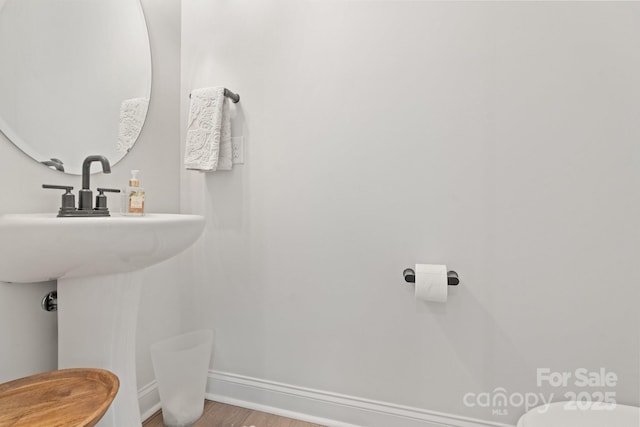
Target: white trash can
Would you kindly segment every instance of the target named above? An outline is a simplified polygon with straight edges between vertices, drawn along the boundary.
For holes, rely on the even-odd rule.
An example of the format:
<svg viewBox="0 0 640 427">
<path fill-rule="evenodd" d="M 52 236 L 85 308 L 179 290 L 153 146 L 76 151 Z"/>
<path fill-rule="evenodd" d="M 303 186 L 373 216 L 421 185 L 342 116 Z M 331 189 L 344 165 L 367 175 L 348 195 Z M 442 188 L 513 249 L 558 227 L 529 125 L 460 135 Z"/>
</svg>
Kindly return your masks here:
<svg viewBox="0 0 640 427">
<path fill-rule="evenodd" d="M 213 340 L 213 330 L 200 330 L 173 337 L 150 346 L 154 371 L 157 379 L 162 408 L 163 422 L 168 427 L 189 427 L 203 415 L 207 377 Z"/>
</svg>

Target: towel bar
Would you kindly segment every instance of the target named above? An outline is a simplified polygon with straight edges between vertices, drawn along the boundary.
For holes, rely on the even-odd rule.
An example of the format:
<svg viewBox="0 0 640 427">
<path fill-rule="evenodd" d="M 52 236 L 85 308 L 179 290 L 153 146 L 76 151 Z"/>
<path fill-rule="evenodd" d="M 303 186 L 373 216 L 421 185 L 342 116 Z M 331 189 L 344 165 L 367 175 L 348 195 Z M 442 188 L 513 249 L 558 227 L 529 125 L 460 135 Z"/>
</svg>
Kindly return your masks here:
<svg viewBox="0 0 640 427">
<path fill-rule="evenodd" d="M 240 98 L 239 94 L 234 93 L 229 90 L 225 88 L 224 91 L 224 96 L 225 96 L 231 99 L 234 103 L 238 103 L 240 99 Z M 189 95 L 189 98 L 191 98 L 191 92 Z"/>
</svg>

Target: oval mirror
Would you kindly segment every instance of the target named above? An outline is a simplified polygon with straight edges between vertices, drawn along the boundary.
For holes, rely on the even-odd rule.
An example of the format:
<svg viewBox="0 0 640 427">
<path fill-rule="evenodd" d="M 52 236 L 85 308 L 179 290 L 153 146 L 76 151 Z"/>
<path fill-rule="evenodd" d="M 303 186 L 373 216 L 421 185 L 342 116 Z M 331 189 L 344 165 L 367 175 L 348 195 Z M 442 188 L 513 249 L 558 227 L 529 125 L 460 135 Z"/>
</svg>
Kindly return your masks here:
<svg viewBox="0 0 640 427">
<path fill-rule="evenodd" d="M 105 155 L 113 166 L 130 151 L 139 135 L 146 117 L 151 88 L 151 55 L 146 23 L 139 0 L 0 0 L 0 56 L 2 63 L 0 70 L 0 131 L 21 150 L 35 160 L 53 168 L 72 174 L 81 174 L 82 159 L 93 154 Z"/>
</svg>

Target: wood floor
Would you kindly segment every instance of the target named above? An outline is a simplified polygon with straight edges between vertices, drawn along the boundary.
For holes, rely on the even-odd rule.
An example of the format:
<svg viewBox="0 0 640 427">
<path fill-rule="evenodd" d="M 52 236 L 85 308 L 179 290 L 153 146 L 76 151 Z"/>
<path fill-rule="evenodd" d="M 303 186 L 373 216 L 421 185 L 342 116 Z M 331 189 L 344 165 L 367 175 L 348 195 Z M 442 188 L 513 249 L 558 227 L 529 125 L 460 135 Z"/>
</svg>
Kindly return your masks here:
<svg viewBox="0 0 640 427">
<path fill-rule="evenodd" d="M 278 416 L 266 413 L 211 401 L 205 401 L 205 407 L 203 416 L 194 424 L 194 427 L 300 427 L 322 427 L 320 425 Z M 143 423 L 143 427 L 163 427 L 161 411 L 160 411 Z"/>
</svg>

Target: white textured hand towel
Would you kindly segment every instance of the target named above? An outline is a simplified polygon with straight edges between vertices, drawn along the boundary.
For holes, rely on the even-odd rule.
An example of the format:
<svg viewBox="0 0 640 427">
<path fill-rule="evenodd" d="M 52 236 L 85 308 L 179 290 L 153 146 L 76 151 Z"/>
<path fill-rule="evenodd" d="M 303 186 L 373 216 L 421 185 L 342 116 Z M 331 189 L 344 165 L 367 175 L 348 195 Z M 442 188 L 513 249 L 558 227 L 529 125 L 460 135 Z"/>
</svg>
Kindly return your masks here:
<svg viewBox="0 0 640 427">
<path fill-rule="evenodd" d="M 147 114 L 149 99 L 145 98 L 131 98 L 123 101 L 120 106 L 119 131 L 117 145 L 117 153 L 123 155 L 130 151 L 139 136 Z"/>
<path fill-rule="evenodd" d="M 187 132 L 184 164 L 187 169 L 205 171 L 228 170 L 232 168 L 231 120 L 229 103 L 225 96 L 223 87 L 197 89 L 191 92 L 191 98 Z"/>
</svg>

